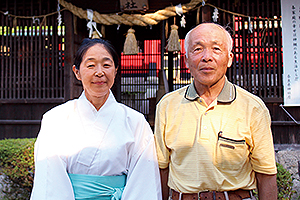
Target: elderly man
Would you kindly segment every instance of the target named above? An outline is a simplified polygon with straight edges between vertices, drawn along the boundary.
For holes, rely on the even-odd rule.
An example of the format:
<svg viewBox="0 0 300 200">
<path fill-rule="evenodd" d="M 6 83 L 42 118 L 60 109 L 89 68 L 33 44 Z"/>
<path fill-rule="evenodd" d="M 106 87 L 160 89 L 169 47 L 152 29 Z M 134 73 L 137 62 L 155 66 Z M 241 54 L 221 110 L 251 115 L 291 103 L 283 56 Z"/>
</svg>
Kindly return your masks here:
<svg viewBox="0 0 300 200">
<path fill-rule="evenodd" d="M 155 137 L 159 164 L 161 172 L 163 193 L 164 199 L 180 200 L 201 199 L 211 200 L 220 199 L 228 200 L 255 199 L 252 193 L 253 189 L 257 188 L 259 200 L 277 200 L 276 169 L 273 143 L 270 125 L 270 117 L 269 112 L 261 99 L 241 88 L 229 82 L 225 76 L 227 68 L 231 66 L 233 58 L 232 47 L 232 39 L 230 35 L 222 26 L 212 23 L 203 23 L 191 30 L 186 36 L 185 42 L 186 54 L 186 64 L 195 80 L 189 85 L 167 94 L 161 99 L 157 106 L 155 125 Z"/>
</svg>

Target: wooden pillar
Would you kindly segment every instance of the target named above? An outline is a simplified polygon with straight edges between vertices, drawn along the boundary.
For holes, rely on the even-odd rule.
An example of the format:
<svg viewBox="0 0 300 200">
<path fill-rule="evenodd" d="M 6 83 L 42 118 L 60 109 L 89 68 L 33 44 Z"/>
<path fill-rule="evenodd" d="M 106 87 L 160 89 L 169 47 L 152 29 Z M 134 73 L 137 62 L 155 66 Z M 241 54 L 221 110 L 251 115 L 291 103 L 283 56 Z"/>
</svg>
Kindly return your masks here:
<svg viewBox="0 0 300 200">
<path fill-rule="evenodd" d="M 174 71 L 173 62 L 174 55 L 173 57 L 173 52 L 168 52 L 168 80 L 169 90 L 170 92 L 173 91 L 173 69 Z"/>
<path fill-rule="evenodd" d="M 161 65 L 160 69 L 163 70 L 164 70 L 164 59 L 165 47 L 166 39 L 165 32 L 166 20 L 162 20 L 160 24 L 161 24 Z"/>
<path fill-rule="evenodd" d="M 68 11 L 64 11 L 64 15 L 65 29 L 65 49 L 64 54 L 65 58 L 64 63 L 64 97 L 65 101 L 74 98 L 75 94 L 74 93 L 74 83 L 73 85 L 74 80 L 74 76 L 72 71 L 72 67 L 74 58 L 74 38 L 73 17 L 72 13 Z"/>
<path fill-rule="evenodd" d="M 202 9 L 202 22 L 211 22 L 212 20 L 211 12 L 211 8 L 208 6 L 204 6 Z"/>
<path fill-rule="evenodd" d="M 121 53 L 123 49 L 123 47 L 124 41 L 120 38 L 123 38 L 124 32 L 121 31 L 124 29 L 117 29 L 117 25 L 113 25 L 111 26 L 106 26 L 105 29 L 105 33 L 103 33 L 105 36 L 104 40 L 105 39 L 111 42 L 114 47 L 115 47 L 116 51 L 119 55 L 119 60 L 120 62 L 118 67 L 117 74 L 114 81 L 114 84 L 111 89 L 115 97 L 118 102 L 121 102 Z"/>
</svg>

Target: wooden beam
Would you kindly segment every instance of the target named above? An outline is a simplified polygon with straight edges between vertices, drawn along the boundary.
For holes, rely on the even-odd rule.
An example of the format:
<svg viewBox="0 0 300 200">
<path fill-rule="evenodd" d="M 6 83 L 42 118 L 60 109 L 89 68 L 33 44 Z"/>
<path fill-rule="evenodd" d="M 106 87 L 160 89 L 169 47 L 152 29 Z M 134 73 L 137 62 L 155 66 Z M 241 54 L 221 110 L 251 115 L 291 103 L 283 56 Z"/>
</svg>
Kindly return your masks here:
<svg viewBox="0 0 300 200">
<path fill-rule="evenodd" d="M 41 122 L 41 120 L 0 120 L 0 124 L 3 125 L 39 125 Z"/>
<path fill-rule="evenodd" d="M 299 124 L 298 124 L 293 121 L 272 121 L 271 124 L 275 126 L 293 126 L 291 125 L 299 126 L 300 123 L 300 121 L 298 121 Z"/>
</svg>

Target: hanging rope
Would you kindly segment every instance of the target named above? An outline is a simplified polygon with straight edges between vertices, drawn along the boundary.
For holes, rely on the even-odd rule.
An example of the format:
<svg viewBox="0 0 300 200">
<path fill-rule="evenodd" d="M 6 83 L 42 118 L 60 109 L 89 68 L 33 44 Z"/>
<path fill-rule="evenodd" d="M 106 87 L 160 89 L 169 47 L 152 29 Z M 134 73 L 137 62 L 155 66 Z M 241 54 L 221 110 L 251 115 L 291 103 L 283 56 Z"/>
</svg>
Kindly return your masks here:
<svg viewBox="0 0 300 200">
<path fill-rule="evenodd" d="M 121 24 L 132 26 L 134 25 L 141 26 L 156 25 L 161 21 L 177 15 L 176 10 L 176 6 L 169 6 L 162 10 L 159 10 L 154 13 L 145 14 L 145 15 L 138 14 L 134 14 L 130 15 L 125 13 L 120 15 L 118 14 L 100 14 L 95 11 L 93 20 L 98 23 L 106 25 Z M 254 19 L 258 17 L 255 17 L 246 15 L 233 12 L 220 8 L 208 3 L 204 3 L 203 4 L 204 0 L 191 0 L 191 2 L 182 5 L 182 12 L 185 13 L 206 5 L 216 8 L 221 11 L 237 16 L 245 17 L 249 17 Z M 86 19 L 87 11 L 77 7 L 72 4 L 67 2 L 63 0 L 60 0 L 60 4 L 71 12 L 78 17 Z M 275 20 L 270 18 L 269 20 Z"/>
<path fill-rule="evenodd" d="M 99 13 L 95 11 L 93 20 L 98 23 L 101 24 L 108 25 L 119 24 L 123 24 L 131 26 L 135 25 L 140 26 L 156 25 L 161 21 L 177 15 L 175 6 L 171 6 L 169 7 L 164 8 L 166 9 L 156 11 L 155 13 L 151 13 L 143 15 L 139 14 L 120 14 L 122 15 L 114 14 L 99 14 Z M 77 7 L 72 4 L 67 2 L 63 0 L 60 0 L 60 4 L 71 12 L 78 17 L 86 19 L 87 14 L 86 13 L 87 11 Z M 192 0 L 189 3 L 182 5 L 182 13 L 186 13 L 196 8 L 203 0 Z"/>
<path fill-rule="evenodd" d="M 124 45 L 123 52 L 126 55 L 133 55 L 138 54 L 138 47 L 136 38 L 134 32 L 135 34 L 135 30 L 131 28 L 130 28 L 127 33 Z"/>
<path fill-rule="evenodd" d="M 166 48 L 169 52 L 180 51 L 181 49 L 181 48 L 179 40 L 178 30 L 178 26 L 174 23 L 175 24 L 171 25 L 171 30 L 170 35 L 167 42 L 169 43 L 167 45 Z"/>
<path fill-rule="evenodd" d="M 0 13 L 2 13 L 4 15 L 11 16 L 9 17 L 15 18 L 26 19 L 39 18 L 43 18 L 53 15 L 57 14 L 62 11 L 65 10 L 66 10 L 66 8 L 62 8 L 64 9 L 60 9 L 59 11 L 52 12 L 44 15 L 32 16 L 19 16 L 11 14 L 9 14 L 7 10 L 7 12 L 0 11 Z"/>
<path fill-rule="evenodd" d="M 94 12 L 93 21 L 100 24 L 107 25 L 112 25 L 116 24 L 118 25 L 122 24 L 130 26 L 136 25 L 140 26 L 157 25 L 161 21 L 177 15 L 176 10 L 176 6 L 170 6 L 163 9 L 155 12 L 142 15 L 143 14 L 120 14 L 116 13 L 112 14 L 101 14 L 95 11 Z M 58 13 L 64 10 L 68 10 L 78 17 L 83 19 L 87 19 L 87 10 L 83 10 L 82 8 L 77 7 L 72 4 L 67 2 L 64 0 L 59 0 L 59 2 L 64 8 L 59 11 L 53 12 L 48 14 L 35 16 L 19 16 L 7 13 L 8 11 L 4 12 L 0 11 L 3 15 L 6 15 L 14 18 L 27 19 L 31 19 L 44 18 Z M 191 2 L 182 5 L 182 12 L 185 13 L 198 9 L 204 6 L 209 6 L 217 9 L 224 12 L 237 16 L 248 18 L 256 19 L 260 17 L 250 16 L 233 12 L 217 7 L 211 4 L 207 3 L 203 0 L 191 0 Z M 267 20 L 277 20 L 279 19 L 267 18 L 261 18 Z"/>
</svg>

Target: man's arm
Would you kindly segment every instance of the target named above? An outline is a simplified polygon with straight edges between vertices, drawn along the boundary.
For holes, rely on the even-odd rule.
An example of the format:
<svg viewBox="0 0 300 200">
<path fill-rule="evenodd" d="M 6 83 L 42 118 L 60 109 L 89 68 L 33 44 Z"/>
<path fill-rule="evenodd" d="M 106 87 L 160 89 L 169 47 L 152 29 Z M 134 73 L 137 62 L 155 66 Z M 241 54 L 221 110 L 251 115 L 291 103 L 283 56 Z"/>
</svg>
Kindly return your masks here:
<svg viewBox="0 0 300 200">
<path fill-rule="evenodd" d="M 255 174 L 257 181 L 257 185 L 259 200 L 277 200 L 277 189 L 276 174 L 272 175 L 270 175 L 259 173 L 256 172 Z"/>
<path fill-rule="evenodd" d="M 168 182 L 169 169 L 168 167 L 164 169 L 160 169 L 161 183 L 162 188 L 162 192 L 163 200 L 168 200 L 169 192 L 169 188 L 167 184 Z"/>
</svg>

